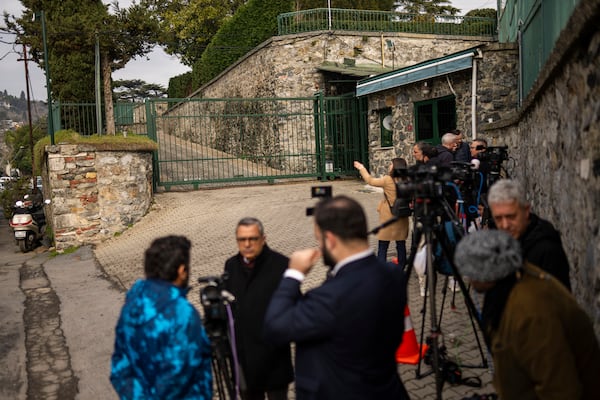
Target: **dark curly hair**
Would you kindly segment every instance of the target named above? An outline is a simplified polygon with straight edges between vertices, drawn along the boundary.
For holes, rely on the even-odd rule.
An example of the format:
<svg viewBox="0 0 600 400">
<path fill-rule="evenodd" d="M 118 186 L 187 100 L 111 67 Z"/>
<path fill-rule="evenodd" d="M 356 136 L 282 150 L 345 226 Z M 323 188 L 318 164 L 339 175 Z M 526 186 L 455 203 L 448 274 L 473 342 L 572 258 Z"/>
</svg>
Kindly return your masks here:
<svg viewBox="0 0 600 400">
<path fill-rule="evenodd" d="M 183 264 L 187 270 L 189 270 L 191 242 L 185 236 L 181 236 L 169 235 L 171 236 L 162 237 L 154 240 L 149 248 L 145 251 L 144 264 L 144 269 L 146 278 L 153 279 L 160 279 L 172 282 L 177 278 L 179 266 Z"/>
</svg>

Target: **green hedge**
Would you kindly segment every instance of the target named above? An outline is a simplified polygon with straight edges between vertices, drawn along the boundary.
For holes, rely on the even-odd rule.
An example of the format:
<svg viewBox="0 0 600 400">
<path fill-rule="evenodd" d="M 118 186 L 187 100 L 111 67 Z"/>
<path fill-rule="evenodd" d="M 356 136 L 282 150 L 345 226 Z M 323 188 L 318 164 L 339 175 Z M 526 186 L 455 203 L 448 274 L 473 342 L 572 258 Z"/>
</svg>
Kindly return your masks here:
<svg viewBox="0 0 600 400">
<path fill-rule="evenodd" d="M 293 0 L 251 0 L 243 6 L 227 21 L 223 25 L 209 44 L 198 62 L 193 66 L 192 75 L 192 86 L 196 89 L 211 80 L 245 54 L 264 41 L 277 34 L 277 15 L 292 11 Z"/>
</svg>

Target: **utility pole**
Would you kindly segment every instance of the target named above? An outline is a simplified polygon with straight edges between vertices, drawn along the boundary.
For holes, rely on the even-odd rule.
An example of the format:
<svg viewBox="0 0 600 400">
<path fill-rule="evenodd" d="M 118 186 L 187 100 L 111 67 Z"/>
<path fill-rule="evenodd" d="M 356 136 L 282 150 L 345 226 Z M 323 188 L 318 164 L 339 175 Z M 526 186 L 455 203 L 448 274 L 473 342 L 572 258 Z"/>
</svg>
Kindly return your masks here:
<svg viewBox="0 0 600 400">
<path fill-rule="evenodd" d="M 42 31 L 42 35 L 44 54 L 44 63 L 46 78 L 47 95 L 48 109 L 48 132 L 51 138 L 51 145 L 55 145 L 53 112 L 52 107 L 51 83 L 49 66 L 48 63 L 48 54 L 47 43 L 46 28 L 45 13 L 43 10 L 38 13 L 35 13 L 36 18 L 39 15 L 41 19 Z"/>
<path fill-rule="evenodd" d="M 37 186 L 37 179 L 35 179 L 34 168 L 34 153 L 33 132 L 31 111 L 30 88 L 29 84 L 30 80 L 29 77 L 28 64 L 26 44 L 23 44 L 23 58 L 25 69 L 26 88 L 27 102 L 28 119 L 29 135 L 30 149 L 31 159 L 32 173 L 31 173 L 33 184 L 33 189 L 35 190 Z"/>
</svg>

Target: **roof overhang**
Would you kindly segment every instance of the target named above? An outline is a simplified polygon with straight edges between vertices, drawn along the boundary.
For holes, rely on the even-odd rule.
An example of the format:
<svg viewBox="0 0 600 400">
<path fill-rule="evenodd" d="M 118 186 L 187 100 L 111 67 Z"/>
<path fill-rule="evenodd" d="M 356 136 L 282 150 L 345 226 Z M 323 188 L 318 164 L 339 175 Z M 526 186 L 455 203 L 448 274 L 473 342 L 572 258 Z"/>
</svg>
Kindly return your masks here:
<svg viewBox="0 0 600 400">
<path fill-rule="evenodd" d="M 478 53 L 478 48 L 473 48 L 439 58 L 430 60 L 408 67 L 358 81 L 356 92 L 357 96 L 364 96 L 370 94 L 424 80 L 471 68 L 473 57 Z"/>
<path fill-rule="evenodd" d="M 325 61 L 316 68 L 322 71 L 331 72 L 358 78 L 365 78 L 371 76 L 390 72 L 391 68 L 380 67 L 382 65 L 374 64 L 366 64 L 344 63 Z"/>
</svg>

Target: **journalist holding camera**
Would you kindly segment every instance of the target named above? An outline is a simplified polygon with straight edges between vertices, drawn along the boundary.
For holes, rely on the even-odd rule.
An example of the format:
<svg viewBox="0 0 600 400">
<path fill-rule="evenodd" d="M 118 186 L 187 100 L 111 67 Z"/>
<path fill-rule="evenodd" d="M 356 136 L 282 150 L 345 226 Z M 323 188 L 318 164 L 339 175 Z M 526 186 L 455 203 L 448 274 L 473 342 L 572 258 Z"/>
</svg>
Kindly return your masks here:
<svg viewBox="0 0 600 400">
<path fill-rule="evenodd" d="M 359 172 L 361 176 L 367 184 L 374 186 L 383 188 L 383 198 L 379 203 L 377 209 L 380 223 L 384 223 L 390 220 L 394 216 L 399 217 L 396 221 L 381 229 L 377 232 L 378 246 L 377 258 L 381 261 L 386 263 L 389 244 L 392 240 L 396 242 L 397 257 L 399 266 L 402 267 L 406 264 L 406 241 L 409 231 L 409 222 L 408 217 L 411 213 L 406 213 L 402 216 L 395 214 L 393 209 L 397 199 L 396 190 L 396 184 L 401 179 L 397 171 L 407 169 L 407 162 L 402 158 L 393 158 L 389 166 L 388 174 L 382 177 L 378 178 L 373 177 L 360 161 L 354 161 L 354 166 Z"/>
</svg>

